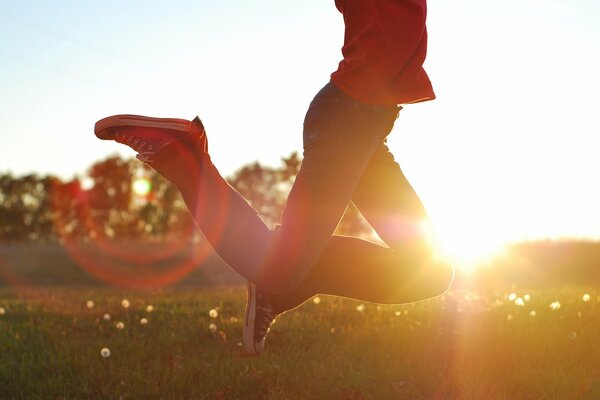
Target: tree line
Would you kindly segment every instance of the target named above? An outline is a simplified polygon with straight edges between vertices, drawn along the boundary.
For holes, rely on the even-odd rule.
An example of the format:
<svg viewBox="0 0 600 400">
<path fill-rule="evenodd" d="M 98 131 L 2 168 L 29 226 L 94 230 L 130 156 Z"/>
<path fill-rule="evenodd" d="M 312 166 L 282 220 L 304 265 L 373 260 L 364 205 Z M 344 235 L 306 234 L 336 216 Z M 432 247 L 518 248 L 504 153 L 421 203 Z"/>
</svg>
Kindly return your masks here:
<svg viewBox="0 0 600 400">
<path fill-rule="evenodd" d="M 0 174 L 0 243 L 29 242 L 59 242 L 70 239 L 88 241 L 100 237 L 117 240 L 126 239 L 167 240 L 193 228 L 193 222 L 177 189 L 153 170 L 133 159 L 124 159 L 118 156 L 112 156 L 95 163 L 88 169 L 85 177 L 76 177 L 67 181 L 51 176 L 41 176 L 34 174 L 16 177 L 9 173 Z M 259 212 L 266 223 L 272 226 L 278 222 L 288 194 L 301 163 L 298 153 L 293 153 L 282 159 L 279 167 L 264 166 L 257 162 L 242 167 L 228 179 L 229 183 L 243 195 Z M 350 207 L 337 232 L 348 234 L 363 234 L 369 231 L 368 226 L 354 208 Z M 135 190 L 137 184 L 143 189 Z"/>
</svg>

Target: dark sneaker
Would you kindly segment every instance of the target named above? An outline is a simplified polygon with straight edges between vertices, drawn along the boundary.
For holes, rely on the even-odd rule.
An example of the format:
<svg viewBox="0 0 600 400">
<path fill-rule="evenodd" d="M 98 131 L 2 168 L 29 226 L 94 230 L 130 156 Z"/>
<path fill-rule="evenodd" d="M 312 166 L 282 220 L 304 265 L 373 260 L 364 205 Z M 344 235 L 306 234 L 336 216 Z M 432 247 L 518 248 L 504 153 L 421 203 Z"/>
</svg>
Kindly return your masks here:
<svg viewBox="0 0 600 400">
<path fill-rule="evenodd" d="M 157 118 L 135 115 L 128 115 L 124 114 L 107 117 L 96 122 L 94 132 L 97 137 L 104 140 L 113 140 L 126 145 L 138 152 L 137 158 L 145 162 L 150 162 L 155 155 L 166 146 L 174 142 L 185 142 L 191 139 L 206 151 L 207 147 L 206 135 L 203 124 L 198 117 L 191 121 L 171 118 Z"/>
<path fill-rule="evenodd" d="M 248 293 L 243 333 L 243 342 L 246 353 L 253 355 L 258 355 L 264 350 L 265 340 L 271 325 L 274 322 L 276 315 L 269 300 L 269 295 L 261 291 L 252 283 L 248 282 Z"/>
</svg>

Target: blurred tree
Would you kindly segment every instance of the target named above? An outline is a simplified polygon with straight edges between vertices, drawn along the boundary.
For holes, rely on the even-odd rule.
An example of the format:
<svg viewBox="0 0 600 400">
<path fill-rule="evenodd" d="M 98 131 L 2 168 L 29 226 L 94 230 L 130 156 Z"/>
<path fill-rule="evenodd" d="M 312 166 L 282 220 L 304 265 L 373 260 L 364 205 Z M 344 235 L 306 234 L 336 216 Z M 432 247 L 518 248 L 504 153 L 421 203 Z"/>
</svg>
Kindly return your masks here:
<svg viewBox="0 0 600 400">
<path fill-rule="evenodd" d="M 193 230 L 193 222 L 177 189 L 153 170 L 132 159 L 125 160 L 116 155 L 92 164 L 83 180 L 78 178 L 65 182 L 53 176 L 42 177 L 32 174 L 17 179 L 10 174 L 0 175 L 0 241 L 53 241 L 59 238 L 94 238 L 101 235 L 110 239 L 137 238 L 160 240 Z M 246 166 L 237 171 L 229 181 L 260 213 L 267 224 L 272 226 L 279 222 L 288 195 L 301 164 L 301 160 L 297 153 L 292 153 L 277 167 L 266 167 L 257 162 Z M 354 207 L 350 206 L 336 233 L 352 235 L 366 234 L 370 228 Z M 149 189 L 147 193 L 137 193 L 131 188 L 136 180 L 143 180 Z"/>
<path fill-rule="evenodd" d="M 278 223 L 288 194 L 290 190 L 297 172 L 300 166 L 300 160 L 297 153 L 293 152 L 289 157 L 282 159 L 283 166 L 279 168 L 265 167 L 256 162 L 240 169 L 228 181 L 261 215 L 268 225 L 273 226 Z"/>
</svg>

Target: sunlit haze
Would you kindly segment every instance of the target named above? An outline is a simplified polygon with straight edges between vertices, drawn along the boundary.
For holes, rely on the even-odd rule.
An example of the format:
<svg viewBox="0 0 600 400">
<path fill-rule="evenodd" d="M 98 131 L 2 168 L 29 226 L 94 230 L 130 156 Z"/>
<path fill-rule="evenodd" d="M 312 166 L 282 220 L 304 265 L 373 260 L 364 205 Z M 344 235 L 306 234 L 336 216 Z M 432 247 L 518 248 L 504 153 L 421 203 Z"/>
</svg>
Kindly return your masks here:
<svg viewBox="0 0 600 400">
<path fill-rule="evenodd" d="M 212 160 L 226 176 L 253 160 L 276 166 L 280 157 L 302 149 L 302 119 L 311 99 L 340 61 L 344 23 L 332 0 L 262 1 L 82 2 L 70 1 L 55 2 L 39 1 L 4 2 L 0 3 L 0 119 L 2 123 L 0 172 L 54 174 L 66 178 L 85 175 L 87 166 L 113 153 L 131 157 L 135 153 L 116 144 L 98 141 L 93 134 L 93 122 L 109 114 L 126 113 L 190 119 L 199 114 L 207 127 Z M 432 102 L 405 107 L 389 140 L 398 161 L 428 208 L 443 243 L 463 254 L 482 254 L 505 242 L 527 239 L 573 237 L 600 238 L 600 133 L 596 97 L 600 89 L 600 3 L 595 1 L 537 0 L 430 0 L 428 22 L 430 42 L 426 67 L 439 99 Z"/>
</svg>

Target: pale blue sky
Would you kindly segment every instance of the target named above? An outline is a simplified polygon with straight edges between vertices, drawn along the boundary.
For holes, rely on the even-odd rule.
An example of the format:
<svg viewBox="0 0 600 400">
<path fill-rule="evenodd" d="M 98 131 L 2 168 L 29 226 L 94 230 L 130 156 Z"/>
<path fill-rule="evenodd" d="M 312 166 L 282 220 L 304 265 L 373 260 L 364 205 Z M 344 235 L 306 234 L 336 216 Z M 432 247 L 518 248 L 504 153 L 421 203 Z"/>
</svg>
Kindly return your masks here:
<svg viewBox="0 0 600 400">
<path fill-rule="evenodd" d="M 280 157 L 301 149 L 302 122 L 308 103 L 338 64 L 344 26 L 332 0 L 277 1 L 273 0 L 171 1 L 0 1 L 0 172 L 56 174 L 66 178 L 84 172 L 91 163 L 115 152 L 132 157 L 133 152 L 118 145 L 96 140 L 92 131 L 95 120 L 117 112 L 192 119 L 198 113 L 209 130 L 209 144 L 214 162 L 226 174 L 253 160 L 275 165 Z M 600 57 L 600 3 L 594 0 L 430 0 L 429 9 L 430 49 L 426 65 L 439 99 L 433 102 L 406 107 L 390 139 L 391 147 L 444 233 L 470 243 L 477 239 L 491 243 L 518 238 L 573 236 L 600 237 L 600 174 L 598 104 Z M 457 235 L 457 225 L 466 232 Z"/>
</svg>

